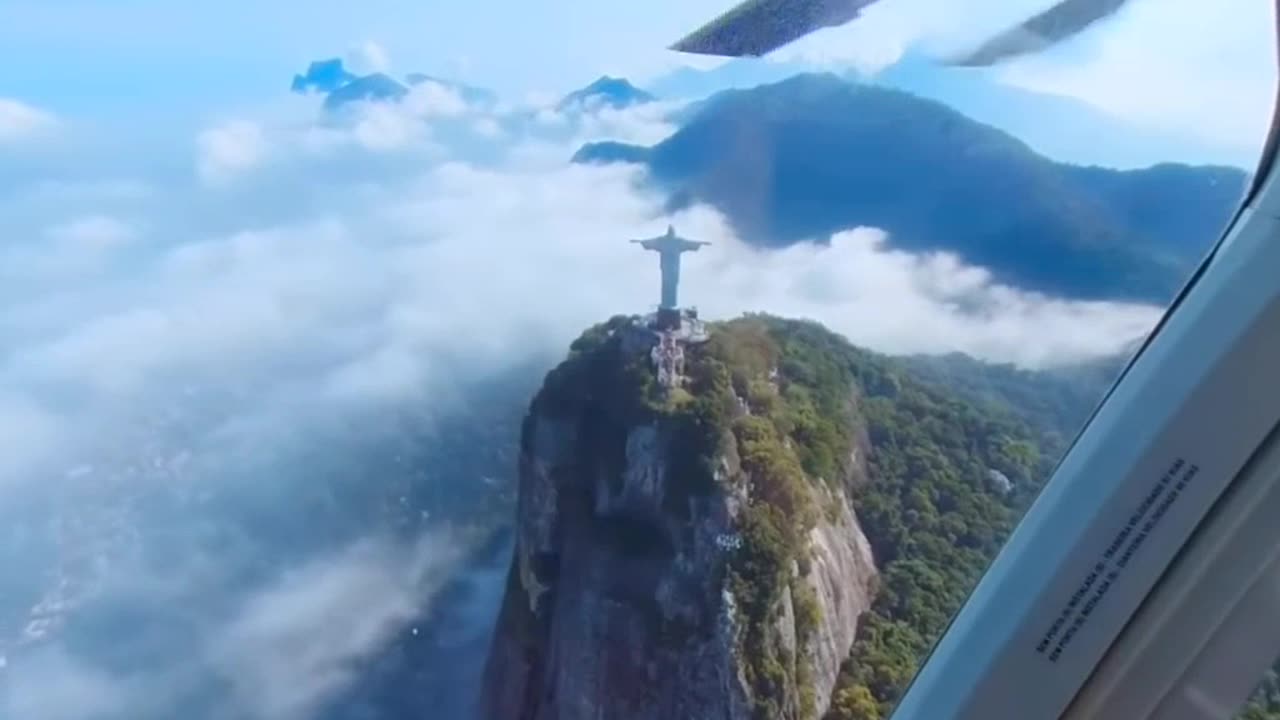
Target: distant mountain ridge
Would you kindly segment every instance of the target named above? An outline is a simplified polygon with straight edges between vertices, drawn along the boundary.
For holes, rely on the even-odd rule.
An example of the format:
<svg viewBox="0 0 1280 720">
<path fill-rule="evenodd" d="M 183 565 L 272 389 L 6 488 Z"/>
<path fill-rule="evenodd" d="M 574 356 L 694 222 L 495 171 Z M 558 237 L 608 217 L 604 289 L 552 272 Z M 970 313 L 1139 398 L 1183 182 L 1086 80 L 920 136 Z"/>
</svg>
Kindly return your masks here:
<svg viewBox="0 0 1280 720">
<path fill-rule="evenodd" d="M 605 75 L 589 85 L 567 95 L 558 103 L 557 108 L 562 111 L 578 108 L 610 107 L 616 109 L 620 109 L 657 100 L 656 96 L 635 86 L 625 79 L 612 77 Z"/>
<path fill-rule="evenodd" d="M 398 102 L 408 95 L 411 87 L 427 82 L 433 82 L 453 90 L 469 103 L 490 103 L 496 101 L 496 95 L 488 90 L 418 72 L 405 74 L 402 81 L 380 71 L 362 76 L 356 75 L 347 70 L 339 57 L 311 62 L 306 73 L 295 75 L 290 88 L 294 93 L 305 93 L 313 91 L 326 95 L 324 105 L 325 111 L 336 111 L 351 103 L 360 102 Z"/>
<path fill-rule="evenodd" d="M 408 95 L 412 87 L 427 82 L 432 82 L 453 90 L 469 103 L 488 104 L 495 103 L 498 97 L 491 91 L 419 72 L 406 73 L 401 80 L 383 72 L 357 75 L 349 71 L 340 57 L 310 62 L 306 72 L 294 76 L 291 85 L 291 92 L 303 94 L 314 92 L 325 95 L 324 108 L 328 111 L 337 111 L 350 103 L 363 102 L 398 102 Z M 655 101 L 657 96 L 636 86 L 626 79 L 604 75 L 586 86 L 565 95 L 555 106 L 557 111 L 594 110 L 602 108 L 622 109 Z"/>
<path fill-rule="evenodd" d="M 408 88 L 384 73 L 374 73 L 369 75 L 357 78 L 330 91 L 324 102 L 324 109 L 331 111 L 335 111 L 348 104 L 358 102 L 398 101 L 408 94 Z"/>
<path fill-rule="evenodd" d="M 306 73 L 295 75 L 291 85 L 291 90 L 296 93 L 304 93 L 312 90 L 325 93 L 333 91 L 357 78 L 357 76 L 347 70 L 339 57 L 325 60 L 314 61 L 310 64 Z"/>
<path fill-rule="evenodd" d="M 1009 82 L 1009 78 L 998 68 L 962 68 L 946 65 L 918 48 L 910 48 L 891 65 L 875 68 L 842 68 L 836 72 L 848 80 L 889 87 L 943 103 L 980 122 L 996 127 L 1021 139 L 1039 153 L 1065 163 L 1135 169 L 1170 161 L 1198 164 L 1224 164 L 1247 169 L 1256 165 L 1264 138 L 1260 135 L 1226 138 L 1142 124 L 1075 97 L 1036 90 Z M 727 89 L 744 89 L 779 82 L 798 74 L 821 72 L 830 68 L 798 60 L 737 58 L 704 70 L 683 66 L 647 81 L 646 88 L 665 99 L 701 99 Z"/>
<path fill-rule="evenodd" d="M 1133 172 L 1077 167 L 1048 160 L 1006 133 L 974 121 L 944 105 L 892 89 L 852 83 L 829 74 L 807 74 L 750 89 L 715 94 L 674 135 L 649 149 L 610 142 L 586 145 L 572 158 L 576 162 L 627 162 L 647 165 L 655 181 L 669 190 L 673 208 L 705 200 L 726 214 L 744 240 L 763 247 L 784 246 L 861 225 L 886 229 L 893 247 L 914 251 L 948 251 L 992 271 L 999 280 L 1025 288 L 1068 297 L 1167 302 L 1235 210 L 1245 186 L 1246 174 L 1233 168 L 1165 165 Z"/>
</svg>

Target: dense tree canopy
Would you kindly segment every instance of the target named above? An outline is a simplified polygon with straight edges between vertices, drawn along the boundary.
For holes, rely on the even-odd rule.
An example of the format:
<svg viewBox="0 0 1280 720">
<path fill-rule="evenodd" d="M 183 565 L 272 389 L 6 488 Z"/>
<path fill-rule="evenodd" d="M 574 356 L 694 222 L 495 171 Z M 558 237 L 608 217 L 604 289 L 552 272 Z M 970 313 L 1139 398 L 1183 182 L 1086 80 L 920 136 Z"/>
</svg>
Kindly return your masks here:
<svg viewBox="0 0 1280 720">
<path fill-rule="evenodd" d="M 1013 410 L 996 389 L 1032 381 L 1016 373 L 971 383 L 968 397 L 943 385 L 941 369 L 930 382 L 907 363 L 860 350 L 817 324 L 751 316 L 718 326 L 705 354 L 728 367 L 735 394 L 746 399 L 751 415 L 733 423 L 737 450 L 748 473 L 788 480 L 769 484 L 745 518 L 746 550 L 758 550 L 734 577 L 755 579 L 734 589 L 762 614 L 786 583 L 783 561 L 804 555 L 798 539 L 815 518 L 808 494 L 789 491 L 793 481 L 832 484 L 850 497 L 882 574 L 872 610 L 864 616 L 852 654 L 843 669 L 829 718 L 878 718 L 887 714 L 926 654 L 1048 474 L 1064 441 L 1062 428 L 1049 423 L 1041 429 Z M 860 434 L 869 445 L 868 474 L 860 482 L 849 463 Z M 1057 401 L 1077 411 L 1087 404 L 1063 391 Z M 780 453 L 778 438 L 788 438 L 794 453 Z M 1012 486 L 993 481 L 997 474 Z"/>
<path fill-rule="evenodd" d="M 807 532 L 823 517 L 822 498 L 849 497 L 881 573 L 871 609 L 861 617 L 853 649 L 842 668 L 825 720 L 874 720 L 888 717 L 913 675 L 1053 469 L 1056 462 L 1123 366 L 1121 357 L 1066 371 L 1034 372 L 980 362 L 964 356 L 891 358 L 857 348 L 815 323 L 752 315 L 712 326 L 711 341 L 688 350 L 688 382 L 682 390 L 662 394 L 642 363 L 625 362 L 612 338 L 629 320 L 618 317 L 583 334 L 567 362 L 549 376 L 538 403 L 571 402 L 581 394 L 567 391 L 587 374 L 600 374 L 593 386 L 623 391 L 603 406 L 630 422 L 642 417 L 681 426 L 672 474 L 691 479 L 687 492 L 710 492 L 717 458 L 732 457 L 735 468 L 722 482 L 749 482 L 749 501 L 740 518 L 741 546 L 730 563 L 728 581 L 737 602 L 747 677 L 761 718 L 792 716 L 780 703 L 793 690 L 800 695 L 799 717 L 814 716 L 814 691 L 804 662 L 789 676 L 769 628 L 783 594 L 791 593 L 801 647 L 821 618 L 816 601 L 796 576 L 808 570 Z M 1241 716 L 1247 720 L 1280 720 L 1280 690 L 1272 673 Z M 858 471 L 854 457 L 865 451 L 865 474 Z"/>
</svg>

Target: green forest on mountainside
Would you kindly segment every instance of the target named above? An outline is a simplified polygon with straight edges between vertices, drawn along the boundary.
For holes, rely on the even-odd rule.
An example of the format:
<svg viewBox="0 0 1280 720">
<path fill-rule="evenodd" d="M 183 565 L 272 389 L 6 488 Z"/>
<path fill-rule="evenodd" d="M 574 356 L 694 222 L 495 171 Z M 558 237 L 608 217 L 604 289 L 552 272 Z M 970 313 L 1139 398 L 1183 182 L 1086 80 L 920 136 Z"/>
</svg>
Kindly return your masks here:
<svg viewBox="0 0 1280 720">
<path fill-rule="evenodd" d="M 1044 433 L 996 401 L 969 400 L 940 385 L 920 380 L 904 362 L 861 350 L 817 324 L 752 317 L 737 323 L 763 323 L 780 349 L 779 375 L 808 389 L 815 399 L 857 398 L 856 411 L 870 441 L 869 481 L 847 487 L 864 532 L 870 541 L 882 577 L 871 609 L 862 619 L 852 653 L 843 669 L 828 718 L 839 720 L 885 717 L 931 646 L 1036 493 L 1064 445 L 1061 433 Z M 846 416 L 818 413 L 819 426 L 829 422 L 846 455 L 851 442 Z M 992 479 L 996 472 L 1013 482 L 1008 492 Z"/>
<path fill-rule="evenodd" d="M 621 316 L 591 329 L 575 342 L 569 360 L 550 374 L 537 403 L 571 403 L 563 412 L 580 412 L 585 401 L 603 410 L 588 423 L 601 432 L 640 420 L 679 423 L 681 442 L 673 458 L 672 475 L 687 478 L 683 492 L 700 495 L 713 489 L 713 457 L 728 453 L 752 479 L 751 499 L 741 518 L 742 546 L 730 563 L 728 580 L 737 600 L 747 676 L 760 718 L 784 716 L 776 702 L 792 686 L 799 692 L 801 717 L 813 717 L 813 693 L 803 661 L 788 678 L 767 628 L 781 594 L 789 587 L 797 608 L 800 644 L 821 619 L 816 605 L 789 568 L 806 569 L 806 533 L 828 508 L 819 506 L 838 489 L 849 495 L 881 574 L 871 609 L 861 618 L 854 646 L 842 669 L 825 720 L 873 720 L 887 717 L 922 662 L 1123 365 L 1120 357 L 1062 371 L 1029 371 L 977 361 L 962 355 L 895 358 L 860 349 L 816 323 L 752 315 L 711 325 L 712 340 L 687 352 L 687 386 L 666 396 L 658 390 L 644 358 L 622 363 L 614 333 L 629 321 Z M 1241 717 L 1250 720 L 1280 720 L 1280 691 L 1273 675 Z M 855 477 L 849 456 L 858 442 L 869 442 L 867 478 Z"/>
<path fill-rule="evenodd" d="M 1237 720 L 1280 720 L 1280 672 L 1274 666 L 1262 679 L 1253 696 L 1247 704 L 1237 716 Z"/>
<path fill-rule="evenodd" d="M 842 720 L 870 720 L 887 716 L 940 633 L 985 569 L 1056 460 L 1060 444 L 1040 434 L 1011 414 L 963 401 L 940 388 L 892 374 L 897 381 L 890 386 L 867 384 L 863 408 L 872 438 L 871 481 L 853 498 L 854 506 L 881 570 L 881 584 L 870 611 L 861 618 L 855 645 L 841 673 L 828 718 Z M 995 469 L 1013 481 L 1015 489 L 1006 497 L 984 482 Z"/>
<path fill-rule="evenodd" d="M 1075 436 L 1128 361 L 1127 353 L 1063 369 L 1032 371 L 978 361 L 963 355 L 888 358 L 858 349 L 817 325 L 765 318 L 791 365 L 782 370 L 813 384 L 816 393 L 846 394 L 843 382 L 831 382 L 847 370 L 861 395 L 859 411 L 871 438 L 870 482 L 854 488 L 853 503 L 863 529 L 871 542 L 882 579 L 871 610 L 862 617 L 854 647 L 841 672 L 826 720 L 871 720 L 887 717 L 927 654 Z M 1280 673 L 1271 670 L 1238 716 L 1239 720 L 1280 720 Z M 1014 482 L 1014 491 L 1006 496 L 984 482 L 984 468 L 998 470 Z M 823 382 L 797 368 L 830 367 L 832 357 L 844 368 Z"/>
<path fill-rule="evenodd" d="M 602 455 L 582 461 L 617 468 L 624 429 L 639 420 L 675 423 L 682 441 L 671 461 L 686 487 L 675 495 L 710 491 L 714 456 L 732 455 L 752 480 L 752 496 L 740 519 L 742 545 L 730 562 L 729 577 L 744 630 L 742 651 L 759 718 L 782 717 L 778 702 L 789 686 L 797 689 L 802 717 L 814 717 L 813 691 L 803 662 L 788 679 L 768 628 L 782 593 L 790 586 L 801 623 L 801 640 L 820 619 L 790 568 L 807 566 L 807 532 L 828 508 L 818 506 L 838 489 L 851 498 L 880 570 L 880 586 L 843 669 L 829 719 L 876 718 L 886 715 L 936 638 L 1003 541 L 1065 444 L 1066 432 L 1057 423 L 1042 431 L 1012 410 L 1005 398 L 1023 399 L 1007 390 L 1032 381 L 1035 376 L 955 357 L 945 361 L 899 360 L 860 349 L 816 323 L 752 315 L 711 326 L 711 341 L 687 350 L 687 386 L 666 396 L 657 389 L 644 357 L 624 358 L 615 332 L 629 322 L 620 316 L 589 330 L 572 345 L 569 359 L 550 373 L 534 407 L 558 416 L 580 417 L 598 438 L 587 446 Z M 1037 400 L 1034 417 L 1065 417 L 1087 413 L 1088 404 L 1065 389 Z M 867 482 L 855 479 L 850 457 L 860 434 L 871 444 Z M 962 389 L 956 392 L 920 376 L 930 376 Z M 993 479 L 996 472 L 1013 483 L 1008 491 Z M 737 399 L 742 397 L 751 413 L 742 416 Z"/>
<path fill-rule="evenodd" d="M 756 718 L 783 718 L 789 698 L 806 718 L 816 715 L 816 698 L 808 664 L 802 656 L 791 671 L 773 628 L 784 594 L 789 593 L 795 609 L 798 646 L 805 647 L 821 619 L 815 596 L 800 578 L 808 566 L 808 534 L 826 510 L 821 499 L 835 497 L 828 489 L 845 474 L 854 427 L 850 372 L 840 357 L 806 350 L 801 345 L 781 341 L 777 332 L 788 324 L 755 316 L 712 326 L 711 341 L 687 350 L 685 386 L 667 393 L 657 386 L 645 354 L 625 354 L 618 333 L 631 320 L 620 316 L 586 331 L 571 347 L 570 357 L 550 374 L 534 402 L 534 413 L 576 419 L 588 437 L 582 446 L 589 455 L 578 460 L 585 467 L 621 468 L 627 430 L 640 423 L 655 423 L 672 437 L 665 510 L 674 514 L 688 512 L 688 498 L 714 492 L 719 481 L 744 490 L 748 500 L 739 517 L 740 548 L 729 556 L 726 581 L 733 591 L 744 667 Z M 650 529 L 616 521 L 605 524 L 598 540 L 626 550 L 651 552 L 662 540 Z M 689 629 L 657 625 L 654 629 L 670 642 L 678 642 Z M 717 481 L 719 459 L 729 457 L 729 472 Z M 751 412 L 742 413 L 741 398 Z"/>
<path fill-rule="evenodd" d="M 769 608 L 790 580 L 783 569 L 806 558 L 802 539 L 816 519 L 797 483 L 844 483 L 840 489 L 850 495 L 881 572 L 879 589 L 842 673 L 831 718 L 874 718 L 886 715 L 934 641 L 1027 506 L 1066 442 L 1062 432 L 1041 432 L 999 402 L 999 394 L 970 400 L 935 383 L 920 381 L 904 362 L 856 348 L 816 323 L 750 316 L 714 326 L 712 341 L 692 354 L 693 396 L 705 400 L 707 385 L 698 378 L 708 368 L 726 368 L 733 393 L 746 399 L 752 414 L 731 422 L 737 451 L 750 474 L 774 479 L 743 514 L 743 548 L 732 568 L 732 587 L 749 614 L 747 628 L 764 626 Z M 779 669 L 770 662 L 771 648 L 759 644 L 748 648 L 749 676 L 759 693 L 780 685 Z M 868 482 L 856 482 L 848 457 L 863 430 L 871 446 Z M 1046 400 L 1042 412 L 1056 416 L 1080 412 L 1083 402 L 1066 392 Z M 996 371 L 975 389 L 1016 383 L 1016 370 Z M 1013 482 L 1006 492 L 992 478 L 996 472 Z M 801 706 L 804 717 L 813 711 L 811 699 Z M 748 630 L 747 642 L 764 642 Z"/>
<path fill-rule="evenodd" d="M 735 396 L 744 400 L 749 413 L 731 419 L 732 448 L 751 487 L 751 498 L 740 516 L 741 547 L 730 562 L 730 585 L 741 615 L 747 677 L 754 690 L 758 718 L 782 717 L 775 699 L 788 684 L 781 654 L 771 627 L 784 592 L 789 592 L 795 608 L 797 647 L 807 647 L 822 617 L 815 595 L 801 577 L 809 572 L 809 533 L 839 495 L 832 493 L 852 471 L 850 459 L 857 423 L 849 371 L 839 356 L 823 353 L 786 337 L 792 324 L 758 315 L 716 325 L 709 343 L 691 354 L 694 380 L 708 371 L 727 380 L 719 389 L 731 410 L 737 406 Z M 802 718 L 816 715 L 816 694 L 807 657 L 799 652 L 793 677 Z"/>
</svg>

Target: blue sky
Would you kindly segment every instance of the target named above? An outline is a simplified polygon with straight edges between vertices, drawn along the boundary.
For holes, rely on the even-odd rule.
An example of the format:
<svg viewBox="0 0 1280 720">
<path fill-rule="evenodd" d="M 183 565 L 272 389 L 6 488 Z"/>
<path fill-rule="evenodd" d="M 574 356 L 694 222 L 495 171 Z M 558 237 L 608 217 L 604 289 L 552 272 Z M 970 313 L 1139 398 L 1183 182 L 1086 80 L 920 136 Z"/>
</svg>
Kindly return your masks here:
<svg viewBox="0 0 1280 720">
<path fill-rule="evenodd" d="M 146 114 L 150 122 L 269 102 L 307 61 L 375 46 L 394 72 L 423 71 L 486 86 L 513 98 L 555 96 L 607 72 L 650 81 L 682 64 L 707 62 L 665 51 L 664 46 L 729 6 L 728 0 L 654 0 L 644 3 L 478 0 L 463 3 L 426 0 L 172 2 L 166 0 L 9 0 L 0 5 L 0 96 L 77 116 Z M 1028 90 L 1069 96 L 1150 131 L 1185 135 L 1241 158 L 1259 143 L 1275 81 L 1271 4 L 1265 0 L 1233 1 L 1232 12 L 1204 12 L 1201 0 L 1135 0 L 1118 16 L 1054 52 L 992 71 L 992 81 Z M 964 47 L 1049 4 L 1049 0 L 976 0 L 960 4 L 942 0 L 883 0 L 855 24 L 818 34 L 777 53 L 771 60 L 799 62 L 808 67 L 878 69 L 907 51 L 942 52 Z"/>
<path fill-rule="evenodd" d="M 0 57 L 5 59 L 0 92 L 59 107 L 83 107 L 121 95 L 131 102 L 166 100 L 175 107 L 213 97 L 228 100 L 266 97 L 309 59 L 336 54 L 371 40 L 386 48 L 400 65 L 476 82 L 509 94 L 535 90 L 558 92 L 584 83 L 604 71 L 637 72 L 664 61 L 662 48 L 689 27 L 709 17 L 721 3 L 704 0 L 660 0 L 650 3 L 589 3 L 560 0 L 533 3 L 486 0 L 465 3 L 403 0 L 367 0 L 359 2 L 229 0 L 225 2 L 170 2 L 166 0 L 19 0 L 0 5 Z"/>
</svg>

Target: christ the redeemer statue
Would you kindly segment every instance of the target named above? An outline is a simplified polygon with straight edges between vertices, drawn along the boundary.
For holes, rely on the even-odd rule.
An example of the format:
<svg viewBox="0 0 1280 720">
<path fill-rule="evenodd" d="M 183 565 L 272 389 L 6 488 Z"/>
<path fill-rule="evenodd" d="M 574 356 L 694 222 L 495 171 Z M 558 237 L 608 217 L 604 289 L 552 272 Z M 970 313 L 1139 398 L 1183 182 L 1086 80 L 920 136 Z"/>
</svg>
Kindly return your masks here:
<svg viewBox="0 0 1280 720">
<path fill-rule="evenodd" d="M 630 241 L 641 245 L 646 249 L 658 252 L 660 256 L 660 265 L 662 282 L 661 309 L 672 310 L 677 309 L 677 291 L 679 282 L 680 256 L 683 252 L 697 251 L 701 246 L 711 244 L 707 242 L 688 240 L 677 236 L 673 227 L 669 225 L 665 235 L 649 239 Z"/>
</svg>

